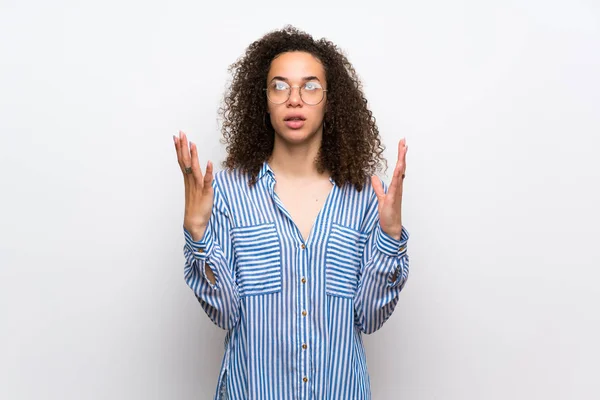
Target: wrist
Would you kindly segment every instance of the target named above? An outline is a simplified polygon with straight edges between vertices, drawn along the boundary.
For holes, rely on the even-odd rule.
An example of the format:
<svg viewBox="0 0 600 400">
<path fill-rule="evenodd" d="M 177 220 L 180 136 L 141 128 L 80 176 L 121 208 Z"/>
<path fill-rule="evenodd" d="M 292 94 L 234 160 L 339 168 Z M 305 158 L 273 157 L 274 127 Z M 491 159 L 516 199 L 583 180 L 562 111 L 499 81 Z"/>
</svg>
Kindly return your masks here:
<svg viewBox="0 0 600 400">
<path fill-rule="evenodd" d="M 200 241 L 203 237 L 206 231 L 207 225 L 202 225 L 204 226 L 197 226 L 193 228 L 186 228 L 186 230 L 190 233 L 192 240 L 196 242 Z"/>
<path fill-rule="evenodd" d="M 398 227 L 390 228 L 383 229 L 383 226 L 382 228 L 382 232 L 396 240 L 401 240 L 402 232 L 402 226 Z"/>
</svg>

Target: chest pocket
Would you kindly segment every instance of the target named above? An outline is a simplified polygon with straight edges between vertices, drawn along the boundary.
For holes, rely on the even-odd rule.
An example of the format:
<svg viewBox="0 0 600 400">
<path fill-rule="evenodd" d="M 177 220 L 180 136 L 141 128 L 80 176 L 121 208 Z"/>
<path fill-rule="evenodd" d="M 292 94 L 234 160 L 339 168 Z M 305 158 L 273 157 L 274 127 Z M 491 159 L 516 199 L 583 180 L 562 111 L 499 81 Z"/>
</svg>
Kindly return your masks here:
<svg viewBox="0 0 600 400">
<path fill-rule="evenodd" d="M 231 228 L 232 245 L 236 256 L 236 276 L 241 295 L 260 295 L 279 292 L 282 288 L 281 250 L 276 228 L 274 223 Z"/>
<path fill-rule="evenodd" d="M 326 251 L 325 269 L 326 275 L 326 294 L 349 298 L 353 298 L 357 288 L 358 280 L 360 275 L 361 259 L 368 236 L 357 230 L 333 222 L 327 244 Z"/>
</svg>

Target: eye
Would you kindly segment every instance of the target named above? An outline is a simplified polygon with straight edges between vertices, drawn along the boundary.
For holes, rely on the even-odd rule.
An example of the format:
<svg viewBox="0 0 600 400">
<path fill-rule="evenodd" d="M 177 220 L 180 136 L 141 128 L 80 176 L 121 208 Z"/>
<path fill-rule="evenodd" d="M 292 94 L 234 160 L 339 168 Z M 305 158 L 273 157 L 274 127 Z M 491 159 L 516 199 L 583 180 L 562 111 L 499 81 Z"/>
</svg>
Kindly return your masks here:
<svg viewBox="0 0 600 400">
<path fill-rule="evenodd" d="M 316 82 L 307 82 L 304 87 L 305 89 L 310 91 L 320 89 L 322 88 L 321 85 Z"/>
<path fill-rule="evenodd" d="M 289 86 L 287 83 L 283 82 L 275 82 L 273 83 L 273 87 L 275 90 L 282 91 L 286 90 L 290 87 Z"/>
</svg>

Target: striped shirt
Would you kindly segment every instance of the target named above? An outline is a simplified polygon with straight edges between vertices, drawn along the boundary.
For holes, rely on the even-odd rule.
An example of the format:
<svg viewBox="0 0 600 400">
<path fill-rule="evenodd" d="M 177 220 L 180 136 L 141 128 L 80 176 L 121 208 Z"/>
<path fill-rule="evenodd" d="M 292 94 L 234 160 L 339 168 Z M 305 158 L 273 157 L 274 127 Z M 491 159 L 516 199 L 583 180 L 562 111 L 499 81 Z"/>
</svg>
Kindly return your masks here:
<svg viewBox="0 0 600 400">
<path fill-rule="evenodd" d="M 368 178 L 360 193 L 349 183 L 338 188 L 331 177 L 332 187 L 306 242 L 275 191 L 275 175 L 265 161 L 254 186 L 248 186 L 250 176 L 237 170 L 223 170 L 215 173 L 212 185 L 214 189 L 213 211 L 203 237 L 195 242 L 184 227 L 185 280 L 212 321 L 226 331 L 224 353 L 214 399 L 243 400 L 249 399 L 272 400 L 305 399 L 352 400 L 371 399 L 370 384 L 362 335 L 377 331 L 392 314 L 409 273 L 409 258 L 407 252 L 408 231 L 402 227 L 401 239 L 397 240 L 383 232 L 379 223 L 377 198 Z M 213 285 L 206 275 L 205 264 L 212 270 L 216 279 Z"/>
</svg>

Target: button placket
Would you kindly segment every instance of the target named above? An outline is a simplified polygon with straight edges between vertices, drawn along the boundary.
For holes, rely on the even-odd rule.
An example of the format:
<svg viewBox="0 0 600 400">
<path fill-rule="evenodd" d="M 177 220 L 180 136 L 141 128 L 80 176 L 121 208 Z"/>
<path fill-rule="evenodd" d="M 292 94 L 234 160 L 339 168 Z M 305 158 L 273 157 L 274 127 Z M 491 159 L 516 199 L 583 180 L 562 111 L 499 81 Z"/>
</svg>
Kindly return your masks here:
<svg viewBox="0 0 600 400">
<path fill-rule="evenodd" d="M 299 304 L 301 311 L 301 315 L 299 323 L 301 330 L 300 336 L 301 344 L 299 350 L 302 353 L 299 355 L 300 365 L 300 371 L 302 374 L 302 381 L 306 384 L 308 381 L 309 355 L 307 351 L 308 333 L 308 328 L 310 321 L 308 317 L 308 288 L 306 284 L 307 280 L 308 265 L 309 259 L 307 245 L 303 241 L 300 245 L 300 267 L 298 272 L 300 276 L 298 292 L 300 296 L 300 300 Z"/>
</svg>

